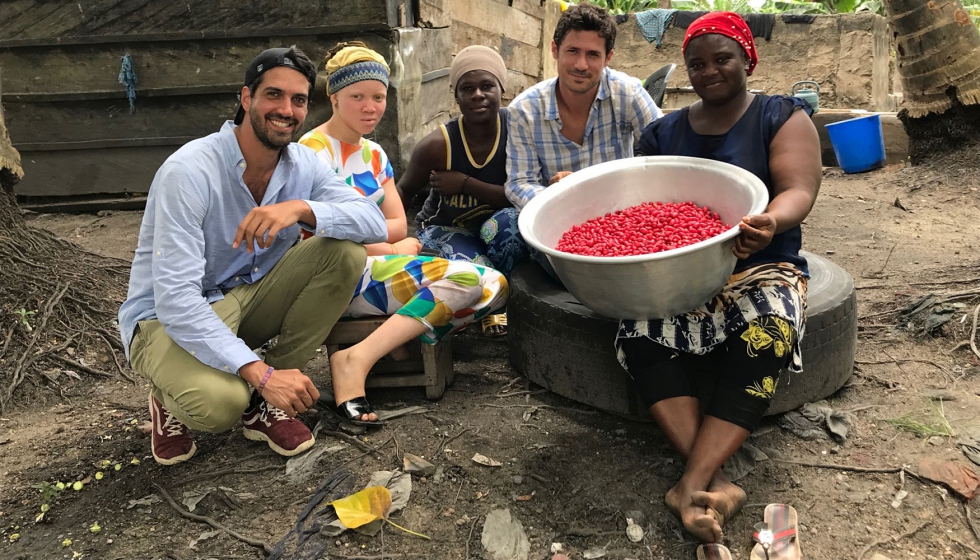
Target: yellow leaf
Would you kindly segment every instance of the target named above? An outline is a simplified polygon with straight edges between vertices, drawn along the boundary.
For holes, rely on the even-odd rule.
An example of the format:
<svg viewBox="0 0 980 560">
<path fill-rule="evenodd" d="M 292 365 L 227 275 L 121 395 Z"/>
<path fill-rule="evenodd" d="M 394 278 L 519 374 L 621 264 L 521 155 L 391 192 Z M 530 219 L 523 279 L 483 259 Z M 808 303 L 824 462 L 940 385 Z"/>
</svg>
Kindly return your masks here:
<svg viewBox="0 0 980 560">
<path fill-rule="evenodd" d="M 336 500 L 331 503 L 335 509 L 339 519 L 346 527 L 352 529 L 362 526 L 379 519 L 385 519 L 391 506 L 391 495 L 387 488 L 380 486 L 374 486 L 367 488 L 348 497 Z"/>
<path fill-rule="evenodd" d="M 409 530 L 386 519 L 392 503 L 391 495 L 387 487 L 373 486 L 342 499 L 331 502 L 341 522 L 349 529 L 357 528 L 377 520 L 382 520 L 405 532 L 424 539 L 429 540 L 428 536 Z"/>
</svg>

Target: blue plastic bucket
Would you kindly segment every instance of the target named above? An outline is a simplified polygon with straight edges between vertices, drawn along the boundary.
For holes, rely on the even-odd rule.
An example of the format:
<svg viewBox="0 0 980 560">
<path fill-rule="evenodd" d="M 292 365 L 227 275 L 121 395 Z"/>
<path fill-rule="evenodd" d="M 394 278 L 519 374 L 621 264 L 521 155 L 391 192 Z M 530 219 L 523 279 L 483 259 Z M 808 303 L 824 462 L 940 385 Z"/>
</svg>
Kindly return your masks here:
<svg viewBox="0 0 980 560">
<path fill-rule="evenodd" d="M 885 149 L 880 115 L 875 114 L 865 117 L 861 117 L 825 125 L 829 135 L 839 166 L 847 173 L 857 173 L 867 171 L 881 167 L 885 161 Z"/>
</svg>

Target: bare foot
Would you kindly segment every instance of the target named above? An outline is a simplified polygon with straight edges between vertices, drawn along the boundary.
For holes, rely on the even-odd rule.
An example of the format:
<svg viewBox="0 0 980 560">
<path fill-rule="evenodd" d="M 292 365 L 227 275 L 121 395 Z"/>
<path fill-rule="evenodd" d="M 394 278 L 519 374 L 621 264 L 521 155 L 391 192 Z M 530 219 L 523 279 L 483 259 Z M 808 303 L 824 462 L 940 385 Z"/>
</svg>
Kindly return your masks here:
<svg viewBox="0 0 980 560">
<path fill-rule="evenodd" d="M 706 507 L 695 504 L 692 500 L 693 489 L 684 487 L 680 482 L 669 490 L 665 497 L 665 501 L 669 509 L 680 518 L 686 530 L 704 542 L 722 542 L 722 529 L 718 521 L 708 513 Z"/>
<path fill-rule="evenodd" d="M 366 367 L 355 362 L 349 349 L 334 352 L 330 357 L 330 363 L 333 391 L 336 404 L 340 404 L 354 398 L 365 396 L 365 381 L 371 366 Z M 360 418 L 354 420 L 369 421 L 376 421 L 379 417 L 374 413 L 362 414 Z"/>
<path fill-rule="evenodd" d="M 695 504 L 706 508 L 708 514 L 715 518 L 719 525 L 723 526 L 730 519 L 743 507 L 747 500 L 744 490 L 723 476 L 715 476 L 706 491 L 693 492 L 692 500 Z"/>
</svg>

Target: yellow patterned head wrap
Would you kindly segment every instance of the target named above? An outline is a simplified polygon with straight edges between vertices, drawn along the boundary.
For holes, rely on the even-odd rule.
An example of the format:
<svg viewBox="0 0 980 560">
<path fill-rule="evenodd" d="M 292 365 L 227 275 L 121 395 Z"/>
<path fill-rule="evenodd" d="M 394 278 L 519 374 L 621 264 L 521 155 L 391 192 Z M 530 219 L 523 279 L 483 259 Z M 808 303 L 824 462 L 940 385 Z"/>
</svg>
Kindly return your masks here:
<svg viewBox="0 0 980 560">
<path fill-rule="evenodd" d="M 327 88 L 328 95 L 336 92 L 359 81 L 368 80 L 378 80 L 388 86 L 390 69 L 384 58 L 377 52 L 361 44 L 349 44 L 338 51 L 326 61 L 326 70 L 328 79 Z"/>
</svg>

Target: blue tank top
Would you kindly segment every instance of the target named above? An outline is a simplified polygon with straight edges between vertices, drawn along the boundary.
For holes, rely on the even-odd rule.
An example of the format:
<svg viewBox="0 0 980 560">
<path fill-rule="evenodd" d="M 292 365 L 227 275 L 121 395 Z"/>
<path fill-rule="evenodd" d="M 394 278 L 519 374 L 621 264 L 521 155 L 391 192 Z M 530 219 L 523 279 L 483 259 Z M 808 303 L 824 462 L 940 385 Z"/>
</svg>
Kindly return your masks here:
<svg viewBox="0 0 980 560">
<path fill-rule="evenodd" d="M 812 110 L 808 104 L 799 98 L 792 97 L 756 95 L 747 110 L 729 131 L 720 135 L 702 135 L 695 132 L 689 124 L 689 108 L 681 109 L 653 122 L 643 131 L 636 151 L 638 155 L 672 155 L 705 158 L 732 164 L 751 172 L 761 179 L 768 189 L 770 201 L 774 195 L 769 169 L 769 145 L 781 127 L 799 107 L 812 116 Z M 801 248 L 801 228 L 797 226 L 773 237 L 767 248 L 737 261 L 735 273 L 760 264 L 779 262 L 791 263 L 808 276 L 807 261 L 798 254 Z"/>
</svg>

